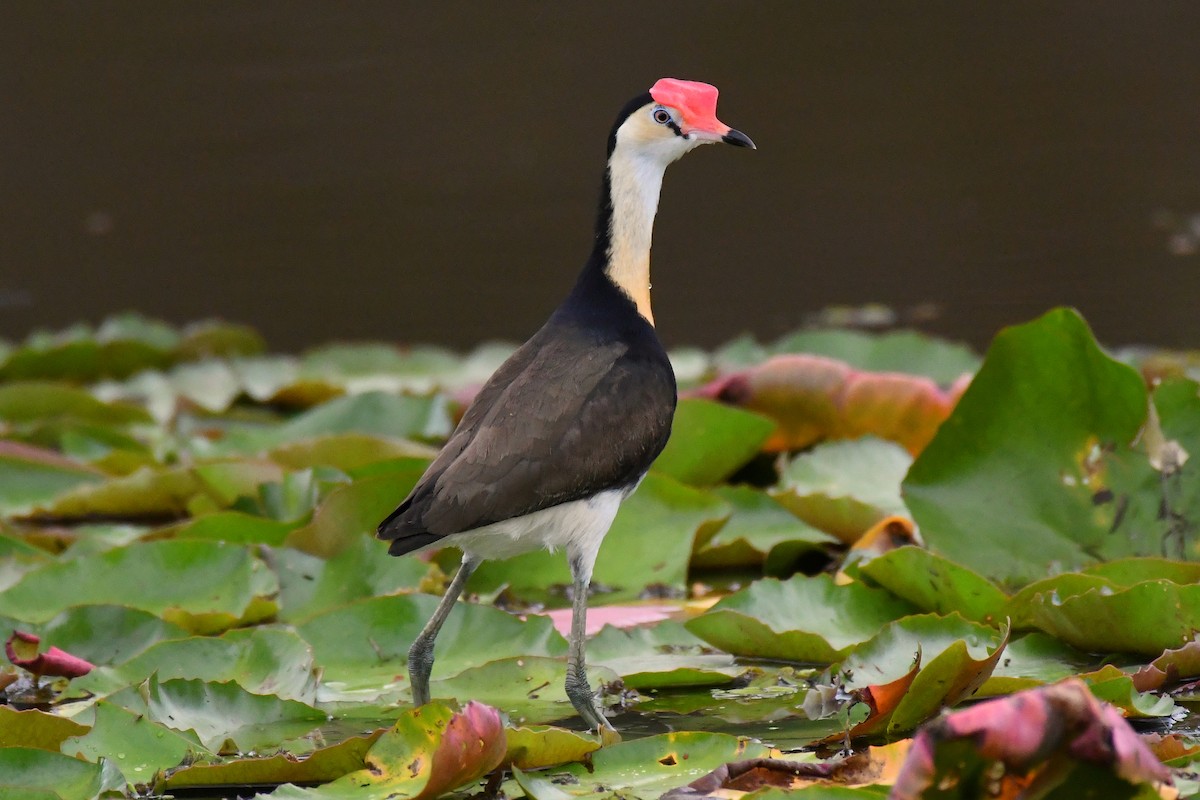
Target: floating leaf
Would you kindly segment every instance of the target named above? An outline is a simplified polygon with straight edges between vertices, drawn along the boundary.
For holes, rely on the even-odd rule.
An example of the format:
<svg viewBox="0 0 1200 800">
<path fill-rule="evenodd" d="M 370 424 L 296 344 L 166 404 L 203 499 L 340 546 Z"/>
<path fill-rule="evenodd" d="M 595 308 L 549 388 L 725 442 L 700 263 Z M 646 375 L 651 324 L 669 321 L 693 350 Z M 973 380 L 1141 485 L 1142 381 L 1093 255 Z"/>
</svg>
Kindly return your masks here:
<svg viewBox="0 0 1200 800">
<path fill-rule="evenodd" d="M 130 659 L 159 641 L 185 636 L 185 630 L 147 611 L 122 605 L 78 605 L 67 608 L 39 627 L 38 631 L 48 645 L 56 645 L 98 665 L 105 665 Z"/>
<path fill-rule="evenodd" d="M 462 671 L 452 677 L 432 681 L 430 689 L 432 697 L 462 701 L 480 700 L 496 707 L 517 724 L 535 724 L 555 721 L 577 716 L 565 692 L 566 660 L 561 658 L 522 656 L 496 659 Z M 604 667 L 589 665 L 586 672 L 593 687 L 614 683 L 618 676 Z"/>
<path fill-rule="evenodd" d="M 62 743 L 70 737 L 86 733 L 89 727 L 66 717 L 35 709 L 17 710 L 8 705 L 0 705 L 0 748 L 17 747 L 33 748 L 58 752 Z M 3 777 L 0 777 L 0 785 L 3 785 Z"/>
<path fill-rule="evenodd" d="M 548 726 L 530 727 L 505 727 L 506 749 L 504 763 L 525 770 L 535 769 L 580 761 L 600 747 L 600 743 L 595 736 Z"/>
<path fill-rule="evenodd" d="M 594 752 L 588 765 L 569 765 L 551 775 L 515 770 L 514 774 L 521 787 L 532 800 L 560 800 L 564 798 L 609 797 L 615 794 L 633 797 L 655 797 L 666 791 L 686 784 L 726 763 L 748 758 L 769 756 L 772 752 L 763 745 L 726 734 L 695 732 L 679 732 L 658 735 L 619 743 Z"/>
<path fill-rule="evenodd" d="M 671 436 L 666 447 L 654 463 L 653 469 L 689 485 L 708 486 L 722 481 L 758 453 L 763 443 L 775 427 L 772 421 L 759 415 L 701 399 L 684 399 L 679 402 L 672 426 Z"/>
<path fill-rule="evenodd" d="M 362 394 L 335 398 L 299 415 L 280 425 L 230 431 L 220 446 L 221 451 L 246 453 L 267 451 L 289 443 L 327 435 L 353 433 L 399 438 L 417 437 L 428 438 L 446 436 L 450 431 L 450 423 L 442 400 L 438 397 L 397 396 L 380 392 L 369 392 Z"/>
<path fill-rule="evenodd" d="M 1053 593 L 1039 594 L 1031 604 L 1029 623 L 1079 649 L 1096 652 L 1129 652 L 1153 656 L 1187 643 L 1200 628 L 1200 584 L 1182 586 L 1166 581 L 1147 581 L 1119 591 L 1103 588 L 1095 588 L 1067 597 L 1058 596 Z"/>
<path fill-rule="evenodd" d="M 252 629 L 230 631 L 220 637 L 192 637 L 161 642 L 119 665 L 102 669 L 77 684 L 78 689 L 100 695 L 112 693 L 126 686 L 138 684 L 155 674 L 160 681 L 178 678 L 222 682 L 233 681 L 246 690 L 256 694 L 268 694 L 309 703 L 315 701 L 318 675 L 310 646 L 291 630 L 260 627 Z"/>
<path fill-rule="evenodd" d="M 202 496 L 210 507 L 224 507 L 232 498 L 223 498 L 220 488 L 212 485 L 193 467 L 158 468 L 144 467 L 129 475 L 98 483 L 90 482 L 58 495 L 52 502 L 41 504 L 35 516 L 73 519 L 95 517 L 122 519 L 135 519 L 145 517 L 182 517 L 188 515 L 191 504 Z M 266 479 L 272 469 L 277 473 L 277 466 L 261 473 L 254 465 L 210 465 L 208 473 L 217 478 L 223 473 L 243 476 L 242 488 L 250 489 L 248 484 L 257 474 Z"/>
<path fill-rule="evenodd" d="M 503 761 L 506 750 L 503 726 L 495 709 L 476 703 L 469 703 L 458 713 L 442 703 L 434 703 L 403 713 L 394 728 L 381 736 L 366 755 L 366 768 L 310 791 L 285 786 L 269 795 L 274 800 L 336 798 L 352 797 L 356 800 L 383 800 L 400 797 L 416 800 L 434 800 L 456 788 L 473 782 L 495 769 Z"/>
<path fill-rule="evenodd" d="M 283 444 L 269 451 L 270 459 L 291 469 L 303 469 L 321 466 L 330 466 L 348 472 L 377 462 L 402 458 L 417 458 L 430 460 L 437 455 L 437 449 L 404 439 L 355 433 L 341 433 Z"/>
<path fill-rule="evenodd" d="M 824 444 L 798 456 L 784 467 L 779 488 L 774 494 L 775 499 L 804 521 L 839 538 L 846 543 L 852 543 L 879 521 L 890 515 L 906 516 L 908 512 L 900 496 L 900 483 L 911 463 L 911 457 L 897 445 L 867 436 L 862 439 Z"/>
<path fill-rule="evenodd" d="M 0 747 L 0 797 L 16 798 L 29 798 L 33 800 L 49 797 L 61 800 L 94 800 L 106 787 L 103 767 L 99 764 L 79 760 L 63 754 L 29 747 Z"/>
<path fill-rule="evenodd" d="M 313 646 L 316 662 L 322 666 L 328 691 L 342 693 L 360 692 L 372 699 L 397 684 L 407 684 L 407 650 L 435 609 L 438 598 L 426 595 L 402 595 L 367 599 L 313 617 L 297 626 L 300 635 Z M 493 608 L 458 602 L 450 614 L 440 634 L 435 651 L 434 677 L 448 676 L 495 659 L 529 655 L 564 655 L 567 645 L 546 618 L 534 616 L 525 621 Z"/>
<path fill-rule="evenodd" d="M 421 461 L 415 467 L 399 473 L 393 472 L 377 477 L 364 478 L 334 489 L 325 497 L 315 512 L 311 522 L 291 532 L 284 541 L 288 546 L 313 555 L 330 558 L 346 550 L 360 546 L 363 539 L 373 535 L 380 522 L 401 502 L 422 474 L 425 464 Z M 381 542 L 377 548 L 377 557 L 381 559 L 389 558 L 386 547 Z"/>
<path fill-rule="evenodd" d="M 1118 502 L 1103 502 L 1112 496 L 1106 475 L 1115 461 L 1135 455 L 1128 449 L 1146 418 L 1146 391 L 1139 374 L 1100 351 L 1083 320 L 1075 312 L 1060 308 L 1029 324 L 1006 329 L 996 337 L 983 365 L 950 418 L 914 464 L 904 484 L 905 497 L 930 548 L 992 580 L 1019 584 L 1045 576 L 1049 564 L 1056 572 L 1077 569 L 1102 558 L 1158 552 L 1162 537 L 1114 536 Z M 1127 507 L 1121 531 L 1145 516 L 1141 510 Z M 1150 498 L 1132 495 L 1127 502 L 1142 507 Z"/>
<path fill-rule="evenodd" d="M 253 601 L 276 591 L 274 577 L 243 548 L 227 546 L 215 542 L 170 540 L 135 544 L 90 557 L 54 563 L 27 573 L 19 582 L 0 595 L 0 613 L 33 623 L 47 621 L 69 606 L 83 604 L 109 604 L 124 605 L 162 615 L 175 622 L 208 630 L 228 628 L 253 610 Z"/>
<path fill-rule="evenodd" d="M 884 624 L 913 612 L 912 607 L 881 590 L 871 589 L 860 583 L 837 586 L 827 574 L 814 577 L 797 576 L 787 581 L 765 579 L 723 599 L 709 611 L 689 621 L 686 626 L 690 631 L 711 644 L 736 655 L 815 663 L 830 663 L 845 657 L 852 647 L 873 637 Z"/>
<path fill-rule="evenodd" d="M 122 426 L 134 423 L 148 423 L 153 420 L 145 411 L 133 405 L 118 403 L 111 404 L 100 401 L 87 391 L 64 384 L 48 382 L 29 381 L 25 382 L 12 382 L 0 385 L 0 420 L 12 423 L 45 423 L 49 421 L 69 420 L 107 425 Z"/>
<path fill-rule="evenodd" d="M 327 719 L 325 713 L 298 701 L 250 693 L 235 683 L 177 679 L 161 681 L 152 676 L 144 687 L 145 699 L 135 689 L 111 695 L 109 701 L 146 715 L 151 719 L 174 730 L 194 732 L 206 749 L 221 749 L 228 739 L 244 752 L 307 733 Z"/>
<path fill-rule="evenodd" d="M 1001 631 L 969 622 L 956 614 L 949 617 L 926 614 L 906 617 L 886 625 L 876 637 L 854 649 L 839 668 L 851 676 L 847 681 L 848 686 L 859 687 L 886 683 L 906 675 L 911 669 L 914 660 L 919 654 L 921 667 L 888 720 L 887 729 L 890 734 L 911 730 L 944 707 L 951 707 L 968 697 L 985 682 L 995 667 L 1007 643 L 1007 629 Z"/>
<path fill-rule="evenodd" d="M 186 789 L 258 786 L 272 784 L 299 783 L 325 783 L 357 770 L 363 769 L 367 752 L 386 730 L 381 728 L 364 735 L 349 737 L 333 745 L 318 748 L 309 753 L 298 755 L 286 751 L 267 757 L 241 757 L 209 763 L 192 763 L 174 770 L 156 786 L 155 791 L 160 794 L 173 789 Z"/>
<path fill-rule="evenodd" d="M 1006 694 L 1058 681 L 1082 671 L 1095 662 L 1093 658 L 1044 633 L 1033 632 L 1010 641 L 992 674 L 977 693 L 977 697 Z"/>
<path fill-rule="evenodd" d="M 280 581 L 280 619 L 296 622 L 360 599 L 418 589 L 431 570 L 429 564 L 413 556 L 387 557 L 385 546 L 377 540 L 364 536 L 341 553 L 327 560 L 286 548 L 276 551 L 271 560 Z"/>
<path fill-rule="evenodd" d="M 730 506 L 732 513 L 727 519 L 711 527 L 716 529 L 698 547 L 690 563 L 693 568 L 723 568 L 772 564 L 768 572 L 775 574 L 785 571 L 804 555 L 836 543 L 837 539 L 801 520 L 764 492 L 745 486 L 721 486 L 712 491 Z"/>
<path fill-rule="evenodd" d="M 946 614 L 957 612 L 970 620 L 996 625 L 1003 619 L 1008 598 L 999 588 L 978 574 L 925 549 L 913 546 L 905 546 L 888 552 L 868 562 L 861 567 L 862 575 L 922 610 Z"/>
<path fill-rule="evenodd" d="M 641 690 L 690 687 L 724 686 L 733 682 L 734 677 L 744 672 L 728 654 L 715 652 L 680 622 L 670 620 L 651 626 L 625 630 L 608 626 L 588 642 L 587 655 L 589 664 L 607 667 L 619 675 L 626 686 Z"/>
<path fill-rule="evenodd" d="M 38 504 L 46 503 L 66 491 L 85 485 L 100 483 L 105 477 L 101 471 L 64 457 L 56 452 L 14 442 L 0 440 L 0 512 L 13 513 L 24 511 Z"/>
<path fill-rule="evenodd" d="M 130 784 L 148 784 L 156 773 L 183 763 L 193 756 L 208 752 L 193 735 L 178 732 L 147 717 L 102 700 L 95 705 L 95 720 L 90 730 L 62 743 L 62 752 L 95 762 L 102 758 L 112 760 Z"/>
</svg>

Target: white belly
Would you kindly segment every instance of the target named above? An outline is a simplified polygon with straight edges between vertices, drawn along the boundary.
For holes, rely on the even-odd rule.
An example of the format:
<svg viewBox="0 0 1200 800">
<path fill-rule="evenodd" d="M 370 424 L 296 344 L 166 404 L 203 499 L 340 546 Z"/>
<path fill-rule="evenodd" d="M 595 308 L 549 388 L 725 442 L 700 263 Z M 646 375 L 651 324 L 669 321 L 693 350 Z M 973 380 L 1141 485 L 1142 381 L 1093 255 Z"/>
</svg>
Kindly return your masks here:
<svg viewBox="0 0 1200 800">
<path fill-rule="evenodd" d="M 616 514 L 620 503 L 628 493 L 621 490 L 609 490 L 587 499 L 569 502 L 528 514 L 446 537 L 438 544 L 448 544 L 461 548 L 466 554 L 485 559 L 502 559 L 540 549 L 565 549 L 568 553 L 594 557 Z"/>
</svg>

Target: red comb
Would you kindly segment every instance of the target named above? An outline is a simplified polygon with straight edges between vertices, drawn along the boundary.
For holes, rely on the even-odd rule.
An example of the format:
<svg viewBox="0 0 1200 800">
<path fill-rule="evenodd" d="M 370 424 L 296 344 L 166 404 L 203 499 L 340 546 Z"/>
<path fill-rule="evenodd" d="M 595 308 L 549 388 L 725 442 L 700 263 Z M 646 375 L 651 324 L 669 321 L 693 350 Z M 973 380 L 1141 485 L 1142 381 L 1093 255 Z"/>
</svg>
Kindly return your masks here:
<svg viewBox="0 0 1200 800">
<path fill-rule="evenodd" d="M 669 78 L 662 78 L 656 82 L 650 90 L 651 97 L 659 104 L 676 108 L 681 112 L 686 128 L 691 129 L 699 128 L 716 133 L 725 134 L 730 128 L 716 118 L 716 110 L 718 91 L 716 87 L 706 83 Z"/>
</svg>

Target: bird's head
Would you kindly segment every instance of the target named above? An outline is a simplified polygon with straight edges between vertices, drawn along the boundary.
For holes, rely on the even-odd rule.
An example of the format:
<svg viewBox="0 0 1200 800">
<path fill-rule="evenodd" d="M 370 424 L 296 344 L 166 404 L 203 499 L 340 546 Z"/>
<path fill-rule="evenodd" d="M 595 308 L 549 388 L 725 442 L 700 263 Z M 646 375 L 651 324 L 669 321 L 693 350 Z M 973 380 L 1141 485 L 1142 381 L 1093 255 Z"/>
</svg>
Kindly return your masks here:
<svg viewBox="0 0 1200 800">
<path fill-rule="evenodd" d="M 710 84 L 663 77 L 649 91 L 630 102 L 618 118 L 609 143 L 610 155 L 617 146 L 634 148 L 642 154 L 668 164 L 699 145 L 720 142 L 753 149 L 755 145 L 749 137 L 720 121 L 716 115 L 718 89 Z"/>
</svg>

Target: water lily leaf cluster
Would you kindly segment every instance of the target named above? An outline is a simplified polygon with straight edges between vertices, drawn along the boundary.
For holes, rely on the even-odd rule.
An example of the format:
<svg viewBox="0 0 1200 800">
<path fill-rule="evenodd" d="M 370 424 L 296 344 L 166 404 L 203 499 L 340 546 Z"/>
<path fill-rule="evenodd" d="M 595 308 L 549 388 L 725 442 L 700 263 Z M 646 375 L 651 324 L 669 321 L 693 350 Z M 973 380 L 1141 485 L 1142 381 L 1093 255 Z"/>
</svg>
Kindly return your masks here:
<svg viewBox="0 0 1200 800">
<path fill-rule="evenodd" d="M 683 393 L 671 441 L 650 474 L 623 506 L 595 565 L 590 675 L 626 738 L 617 745 L 576 729 L 563 689 L 570 576 L 561 554 L 537 553 L 481 566 L 439 637 L 430 705 L 412 710 L 405 656 L 459 560 L 453 550 L 391 559 L 371 532 L 417 480 L 477 388 L 512 348 L 492 343 L 462 355 L 437 347 L 337 344 L 294 355 L 273 355 L 248 327 L 212 322 L 179 328 L 131 315 L 0 346 L 0 628 L 12 651 L 0 673 L 0 797 L 130 797 L 154 792 L 298 798 L 438 797 L 487 784 L 510 797 L 629 796 L 876 797 L 933 790 L 966 798 L 984 778 L 1016 787 L 1066 774 L 1100 796 L 1152 797 L 1170 776 L 1185 788 L 1198 749 L 1186 721 L 1200 685 L 1200 485 L 1191 456 L 1200 450 L 1200 393 L 1188 370 L 1162 353 L 1108 355 L 1075 312 L 1060 310 L 1000 333 L 983 359 L 963 347 L 909 332 L 802 331 L 769 344 L 743 338 L 712 352 L 673 352 Z M 1052 737 L 1046 708 L 1072 714 L 1072 736 Z M 989 697 L 1002 724 L 985 725 L 969 713 Z M 1127 718 L 1158 729 L 1155 741 L 1128 729 Z M 974 736 L 989 746 L 965 755 L 961 742 Z M 1115 742 L 1119 756 L 1102 756 L 1095 741 Z"/>
</svg>

